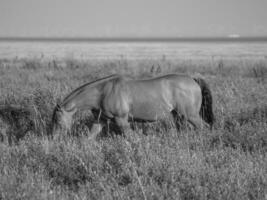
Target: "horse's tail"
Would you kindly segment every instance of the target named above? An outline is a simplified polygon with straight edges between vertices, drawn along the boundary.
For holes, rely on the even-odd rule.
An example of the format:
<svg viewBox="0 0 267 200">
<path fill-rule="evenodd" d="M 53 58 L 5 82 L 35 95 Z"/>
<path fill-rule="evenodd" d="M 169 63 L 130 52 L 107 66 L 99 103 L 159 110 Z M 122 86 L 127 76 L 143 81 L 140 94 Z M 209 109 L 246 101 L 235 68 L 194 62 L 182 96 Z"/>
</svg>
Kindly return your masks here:
<svg viewBox="0 0 267 200">
<path fill-rule="evenodd" d="M 211 90 L 210 89 L 208 85 L 204 79 L 200 78 L 195 78 L 193 79 L 197 82 L 201 89 L 202 98 L 202 102 L 200 110 L 200 114 L 202 118 L 203 118 L 205 122 L 206 122 L 210 125 L 211 129 L 214 123 L 215 119 L 213 112 L 213 108 L 212 103 L 213 103 Z"/>
</svg>

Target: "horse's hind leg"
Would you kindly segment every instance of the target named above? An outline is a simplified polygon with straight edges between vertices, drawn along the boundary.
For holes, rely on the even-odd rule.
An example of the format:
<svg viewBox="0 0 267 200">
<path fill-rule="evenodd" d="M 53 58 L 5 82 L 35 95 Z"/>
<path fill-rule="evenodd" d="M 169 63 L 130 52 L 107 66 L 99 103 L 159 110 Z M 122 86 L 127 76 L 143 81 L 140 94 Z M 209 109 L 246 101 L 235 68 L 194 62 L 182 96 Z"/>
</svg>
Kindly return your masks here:
<svg viewBox="0 0 267 200">
<path fill-rule="evenodd" d="M 189 123 L 193 125 L 195 129 L 202 129 L 205 125 L 205 124 L 202 119 L 201 119 L 199 115 L 195 115 L 197 116 L 189 116 L 187 119 Z"/>
</svg>

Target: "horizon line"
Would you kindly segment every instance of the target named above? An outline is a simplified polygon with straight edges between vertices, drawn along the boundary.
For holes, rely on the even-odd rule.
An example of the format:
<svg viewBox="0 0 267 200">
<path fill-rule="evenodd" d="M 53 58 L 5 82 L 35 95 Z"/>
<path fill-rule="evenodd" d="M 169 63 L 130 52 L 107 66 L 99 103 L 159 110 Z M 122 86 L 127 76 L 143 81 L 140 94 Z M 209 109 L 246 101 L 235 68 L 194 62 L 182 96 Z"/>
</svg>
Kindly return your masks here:
<svg viewBox="0 0 267 200">
<path fill-rule="evenodd" d="M 29 41 L 30 42 L 203 42 L 214 42 L 218 41 L 225 42 L 240 42 L 244 41 L 245 42 L 249 41 L 253 42 L 262 41 L 267 41 L 267 36 L 246 36 L 232 37 L 226 36 L 212 37 L 204 36 L 192 37 L 194 36 L 186 37 L 62 37 L 56 36 L 52 37 L 44 36 L 46 37 L 36 36 L 32 37 L 24 36 L 0 36 L 0 41 L 8 41 L 13 42 L 11 41 L 17 42 L 21 41 L 21 42 L 25 41 L 25 42 Z"/>
</svg>

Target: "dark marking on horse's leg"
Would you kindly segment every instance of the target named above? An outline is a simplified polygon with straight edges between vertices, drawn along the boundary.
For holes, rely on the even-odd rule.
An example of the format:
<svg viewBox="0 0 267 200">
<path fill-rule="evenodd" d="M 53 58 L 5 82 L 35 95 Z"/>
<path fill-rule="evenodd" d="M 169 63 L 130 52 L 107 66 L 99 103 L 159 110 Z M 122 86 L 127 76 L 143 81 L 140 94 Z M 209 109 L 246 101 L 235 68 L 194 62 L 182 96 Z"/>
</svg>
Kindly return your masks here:
<svg viewBox="0 0 267 200">
<path fill-rule="evenodd" d="M 185 125 L 185 117 L 177 112 L 178 111 L 173 110 L 172 112 L 171 110 L 171 114 L 172 114 L 175 125 L 178 132 L 182 131 L 181 130 Z"/>
</svg>

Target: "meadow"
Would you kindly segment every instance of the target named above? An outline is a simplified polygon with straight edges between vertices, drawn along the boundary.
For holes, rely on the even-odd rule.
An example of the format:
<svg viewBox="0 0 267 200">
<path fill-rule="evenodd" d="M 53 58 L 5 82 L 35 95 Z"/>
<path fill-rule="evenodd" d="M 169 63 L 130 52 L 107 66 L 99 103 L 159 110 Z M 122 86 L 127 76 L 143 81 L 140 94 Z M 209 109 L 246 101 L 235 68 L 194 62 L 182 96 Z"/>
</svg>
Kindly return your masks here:
<svg viewBox="0 0 267 200">
<path fill-rule="evenodd" d="M 0 115 L 0 163 L 0 200 L 15 199 L 147 199 L 155 200 L 162 199 L 267 199 L 267 45 L 251 44 L 131 44 L 93 44 L 89 47 L 84 44 L 45 44 L 7 43 L 1 42 L 0 47 Z M 167 124 L 151 123 L 144 127 L 134 123 L 135 129 L 125 136 L 100 136 L 92 141 L 88 127 L 91 122 L 90 111 L 77 112 L 71 134 L 52 139 L 48 137 L 53 107 L 72 90 L 82 84 L 114 73 L 125 74 L 140 78 L 153 77 L 168 73 L 187 73 L 191 75 L 202 76 L 210 86 L 213 96 L 213 105 L 216 121 L 212 131 L 207 129 L 197 130 L 185 129 L 178 133 L 171 121 Z"/>
</svg>

